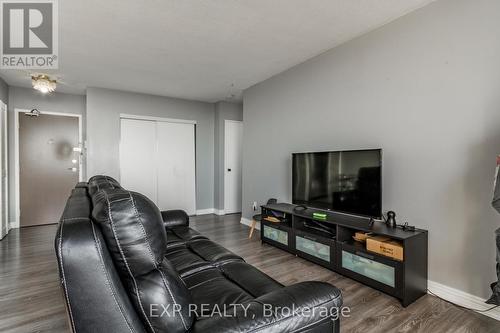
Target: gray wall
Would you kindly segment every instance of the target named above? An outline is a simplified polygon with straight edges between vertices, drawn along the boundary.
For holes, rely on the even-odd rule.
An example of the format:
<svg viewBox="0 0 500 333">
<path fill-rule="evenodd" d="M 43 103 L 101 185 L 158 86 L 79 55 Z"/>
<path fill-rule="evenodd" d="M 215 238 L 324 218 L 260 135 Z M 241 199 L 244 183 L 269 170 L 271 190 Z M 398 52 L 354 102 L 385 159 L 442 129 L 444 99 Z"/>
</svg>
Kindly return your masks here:
<svg viewBox="0 0 500 333">
<path fill-rule="evenodd" d="M 0 100 L 4 102 L 4 103 L 8 105 L 8 92 L 9 88 L 5 81 L 0 77 Z"/>
<path fill-rule="evenodd" d="M 26 109 L 30 110 L 36 108 L 43 111 L 78 114 L 82 114 L 82 124 L 83 140 L 86 136 L 85 125 L 85 108 L 86 110 L 85 96 L 60 93 L 53 93 L 49 95 L 45 95 L 38 92 L 33 89 L 16 87 L 9 87 L 8 124 L 9 135 L 8 136 L 9 140 L 8 144 L 9 148 L 9 199 L 9 214 L 11 222 L 15 220 L 15 166 L 15 146 L 14 115 L 15 109 Z M 85 163 L 82 171 L 85 177 Z"/>
<path fill-rule="evenodd" d="M 119 179 L 119 152 L 120 130 L 120 114 L 128 114 L 193 120 L 197 121 L 196 130 L 196 175 L 197 181 L 196 188 L 197 209 L 213 208 L 214 200 L 214 104 L 149 95 L 97 88 L 87 88 L 87 127 L 88 131 L 87 150 L 88 157 L 87 168 L 89 177 L 96 174 L 106 174 Z"/>
<path fill-rule="evenodd" d="M 215 155 L 214 176 L 214 206 L 216 210 L 224 210 L 224 134 L 224 120 L 243 120 L 243 109 L 242 104 L 223 102 L 217 102 L 215 105 L 215 145 L 214 150 Z"/>
<path fill-rule="evenodd" d="M 338 47 L 251 88 L 244 92 L 244 148 L 243 197 L 244 217 L 250 218 L 252 201 L 264 202 L 269 196 L 291 201 L 291 152 L 382 147 L 384 151 L 383 182 L 383 201 L 385 210 L 396 210 L 399 219 L 429 230 L 430 279 L 484 298 L 489 297 L 489 284 L 495 280 L 494 230 L 500 226 L 500 217 L 490 206 L 496 155 L 500 153 L 500 19 L 500 0 L 441 0 L 370 33 Z"/>
</svg>

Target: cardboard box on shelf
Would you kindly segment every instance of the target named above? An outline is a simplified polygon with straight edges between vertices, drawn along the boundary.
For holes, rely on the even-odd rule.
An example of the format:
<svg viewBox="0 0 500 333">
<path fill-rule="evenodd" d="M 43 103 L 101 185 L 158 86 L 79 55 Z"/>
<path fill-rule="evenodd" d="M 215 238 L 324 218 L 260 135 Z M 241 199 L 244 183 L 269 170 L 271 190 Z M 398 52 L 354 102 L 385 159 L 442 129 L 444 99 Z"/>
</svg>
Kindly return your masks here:
<svg viewBox="0 0 500 333">
<path fill-rule="evenodd" d="M 367 238 L 366 242 L 366 246 L 367 250 L 398 260 L 403 261 L 403 257 L 404 251 L 403 247 L 401 243 L 388 237 L 382 236 L 372 236 Z"/>
<path fill-rule="evenodd" d="M 269 217 L 265 217 L 264 220 L 266 220 L 270 222 L 277 223 L 281 222 L 282 221 L 277 218 L 272 216 L 267 216 Z"/>
<path fill-rule="evenodd" d="M 354 234 L 353 238 L 355 241 L 365 243 L 367 238 L 371 235 L 372 235 L 371 233 L 363 232 L 355 232 L 355 236 Z"/>
</svg>

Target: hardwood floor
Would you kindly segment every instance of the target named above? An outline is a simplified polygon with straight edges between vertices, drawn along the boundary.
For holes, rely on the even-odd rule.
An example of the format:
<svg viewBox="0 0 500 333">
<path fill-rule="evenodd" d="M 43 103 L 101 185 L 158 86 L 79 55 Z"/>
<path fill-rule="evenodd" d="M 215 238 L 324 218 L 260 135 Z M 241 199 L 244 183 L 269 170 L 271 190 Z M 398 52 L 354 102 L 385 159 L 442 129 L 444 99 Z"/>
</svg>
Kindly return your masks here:
<svg viewBox="0 0 500 333">
<path fill-rule="evenodd" d="M 332 283 L 342 290 L 344 298 L 344 304 L 352 309 L 350 317 L 342 319 L 341 332 L 424 332 L 428 333 L 441 332 L 500 332 L 500 322 L 480 314 L 458 308 L 430 295 L 425 296 L 405 309 L 393 298 L 321 267 L 268 245 L 261 245 L 258 232 L 254 233 L 253 240 L 247 240 L 249 228 L 239 223 L 240 216 L 236 214 L 222 217 L 208 215 L 192 218 L 192 227 L 241 256 L 249 263 L 257 267 L 285 285 L 307 280 L 319 280 Z M 64 307 L 53 246 L 56 225 L 51 225 L 13 230 L 0 243 L 0 332 L 18 333 L 35 332 L 69 332 Z"/>
</svg>

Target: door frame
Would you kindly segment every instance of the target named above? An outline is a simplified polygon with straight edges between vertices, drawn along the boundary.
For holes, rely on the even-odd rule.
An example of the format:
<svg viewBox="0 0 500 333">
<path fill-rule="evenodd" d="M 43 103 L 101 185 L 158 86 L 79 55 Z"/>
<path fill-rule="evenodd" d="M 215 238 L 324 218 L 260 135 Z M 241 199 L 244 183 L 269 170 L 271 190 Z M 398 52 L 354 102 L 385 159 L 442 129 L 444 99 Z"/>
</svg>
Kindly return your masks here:
<svg viewBox="0 0 500 333">
<path fill-rule="evenodd" d="M 4 200 L 3 195 L 0 194 L 0 206 L 4 201 L 8 204 L 2 210 L 0 219 L 4 219 L 5 226 L 0 221 L 0 239 L 6 236 L 11 228 L 9 218 L 9 174 L 8 141 L 8 105 L 1 100 L 0 99 L 0 112 L 4 112 L 1 109 L 5 108 L 5 122 L 2 127 L 2 134 L 5 139 L 4 145 L 1 149 L 5 151 L 5 156 L 0 156 L 0 159 L 5 158 L 5 174 L 6 172 L 5 183 L 6 192 L 5 194 L 6 198 Z M 0 178 L 3 178 L 3 176 L 0 169 Z M 1 164 L 4 161 L 0 161 Z M 5 229 L 5 234 L 3 233 Z M 0 191 L 2 191 L 1 187 Z"/>
<path fill-rule="evenodd" d="M 224 215 L 227 214 L 232 214 L 239 213 L 238 211 L 234 212 L 229 212 L 227 209 L 226 204 L 227 200 L 226 199 L 227 195 L 226 190 L 226 173 L 227 167 L 226 146 L 226 124 L 231 123 L 237 123 L 242 125 L 242 131 L 243 129 L 243 121 L 239 120 L 233 120 L 225 119 L 224 122 L 224 141 L 223 145 L 224 153 L 223 174 L 222 180 L 223 184 L 222 188 L 224 189 L 224 210 L 223 208 Z M 242 163 L 241 167 L 242 169 L 243 165 Z M 239 189 L 242 190 L 242 188 Z"/>
<path fill-rule="evenodd" d="M 197 207 L 198 199 L 197 197 L 198 193 L 197 158 L 197 121 L 193 120 L 174 118 L 159 117 L 153 116 L 140 115 L 136 115 L 124 113 L 120 113 L 119 122 L 119 180 L 121 183 L 121 152 L 122 148 L 121 131 L 121 120 L 124 119 L 146 121 L 161 122 L 190 124 L 194 125 L 194 138 L 195 178 L 195 203 L 194 201 L 195 209 L 195 215 L 198 211 Z M 158 192 L 157 195 L 158 198 Z"/>
<path fill-rule="evenodd" d="M 14 172 L 15 182 L 14 186 L 15 196 L 15 220 L 11 224 L 11 228 L 20 228 L 20 178 L 19 155 L 19 113 L 26 113 L 32 111 L 28 109 L 16 108 L 14 110 Z M 79 144 L 83 150 L 82 116 L 81 114 L 67 113 L 37 110 L 42 114 L 58 116 L 74 117 L 78 118 L 78 128 L 79 132 L 78 136 Z M 79 181 L 83 181 L 82 164 L 82 157 L 79 160 Z"/>
<path fill-rule="evenodd" d="M 174 118 L 158 117 L 153 116 L 135 115 L 131 114 L 121 113 L 120 115 L 120 119 L 140 120 L 149 121 L 169 122 L 172 123 L 181 123 L 192 124 L 196 125 L 197 121 L 195 120 L 181 119 Z"/>
</svg>

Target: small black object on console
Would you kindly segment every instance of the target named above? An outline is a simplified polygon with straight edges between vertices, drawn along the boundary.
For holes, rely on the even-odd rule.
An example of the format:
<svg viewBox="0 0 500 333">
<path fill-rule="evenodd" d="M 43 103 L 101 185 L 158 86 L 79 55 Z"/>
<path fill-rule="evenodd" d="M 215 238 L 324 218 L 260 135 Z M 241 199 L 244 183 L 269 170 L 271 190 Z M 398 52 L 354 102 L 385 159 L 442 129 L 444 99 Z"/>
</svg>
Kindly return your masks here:
<svg viewBox="0 0 500 333">
<path fill-rule="evenodd" d="M 385 221 L 386 225 L 391 228 L 395 228 L 397 227 L 397 223 L 395 217 L 396 217 L 396 213 L 393 211 L 388 211 L 387 214 L 387 218 Z"/>
</svg>

